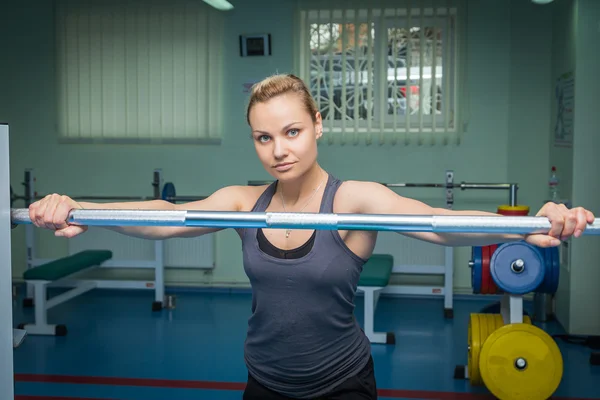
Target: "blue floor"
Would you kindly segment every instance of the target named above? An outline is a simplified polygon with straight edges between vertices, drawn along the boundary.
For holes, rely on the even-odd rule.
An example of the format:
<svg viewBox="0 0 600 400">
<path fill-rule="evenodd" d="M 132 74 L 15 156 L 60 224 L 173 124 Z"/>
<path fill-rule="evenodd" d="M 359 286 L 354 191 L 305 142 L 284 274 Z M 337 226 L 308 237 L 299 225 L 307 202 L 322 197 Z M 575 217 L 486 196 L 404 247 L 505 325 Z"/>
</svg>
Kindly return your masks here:
<svg viewBox="0 0 600 400">
<path fill-rule="evenodd" d="M 247 376 L 243 358 L 243 347 L 251 298 L 248 292 L 226 292 L 181 290 L 170 292 L 176 295 L 176 309 L 151 312 L 153 291 L 134 291 L 94 290 L 54 308 L 49 313 L 49 322 L 66 324 L 69 332 L 66 337 L 28 336 L 14 354 L 16 399 L 118 399 L 122 400 L 187 399 L 240 399 Z M 441 299 L 422 299 L 398 297 L 382 297 L 377 308 L 375 326 L 377 331 L 394 331 L 396 336 L 396 345 L 373 345 L 372 352 L 375 364 L 377 385 L 381 392 L 381 399 L 493 399 L 484 387 L 471 388 L 468 381 L 453 379 L 455 366 L 467 363 L 467 326 L 469 314 L 478 311 L 493 300 L 485 297 L 480 301 L 465 298 L 454 300 L 454 319 L 444 319 Z M 563 380 L 554 398 L 600 398 L 600 367 L 589 364 L 590 348 L 558 340 L 565 366 Z M 14 325 L 33 320 L 33 309 L 24 309 L 17 299 L 14 309 Z M 554 322 L 542 326 L 550 333 L 560 333 L 560 328 Z M 358 300 L 356 315 L 362 325 L 362 298 Z"/>
</svg>

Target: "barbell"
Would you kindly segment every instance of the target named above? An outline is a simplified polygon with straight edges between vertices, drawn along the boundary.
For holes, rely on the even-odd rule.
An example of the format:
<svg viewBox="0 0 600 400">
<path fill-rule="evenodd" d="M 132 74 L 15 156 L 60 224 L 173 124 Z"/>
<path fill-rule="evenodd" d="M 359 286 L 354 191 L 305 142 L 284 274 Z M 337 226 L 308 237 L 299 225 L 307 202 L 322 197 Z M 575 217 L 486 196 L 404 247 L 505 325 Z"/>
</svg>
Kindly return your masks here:
<svg viewBox="0 0 600 400">
<path fill-rule="evenodd" d="M 532 234 L 549 232 L 551 227 L 549 220 L 544 217 L 504 216 L 462 216 L 364 214 L 254 212 L 163 210 L 137 210 L 75 209 L 68 214 L 67 222 L 76 225 L 99 226 L 176 226 L 226 228 L 268 228 L 291 229 L 346 230 L 392 231 L 405 232 L 473 233 Z M 11 209 L 11 221 L 13 225 L 31 224 L 28 209 Z M 596 220 L 584 229 L 584 235 L 600 235 L 600 221 Z"/>
<path fill-rule="evenodd" d="M 170 202 L 186 202 L 202 200 L 206 198 L 206 196 L 177 196 L 175 186 L 172 182 L 168 182 L 163 185 L 163 189 L 159 191 L 161 197 L 151 196 L 133 196 L 111 195 L 78 195 L 70 196 L 73 200 L 80 201 L 107 201 L 111 200 L 116 201 L 144 201 L 161 199 Z M 23 200 L 27 202 L 44 199 L 48 195 L 40 194 L 36 194 L 35 196 L 31 197 L 24 195 L 16 195 L 10 185 L 10 201 L 11 207 L 14 201 Z"/>
</svg>

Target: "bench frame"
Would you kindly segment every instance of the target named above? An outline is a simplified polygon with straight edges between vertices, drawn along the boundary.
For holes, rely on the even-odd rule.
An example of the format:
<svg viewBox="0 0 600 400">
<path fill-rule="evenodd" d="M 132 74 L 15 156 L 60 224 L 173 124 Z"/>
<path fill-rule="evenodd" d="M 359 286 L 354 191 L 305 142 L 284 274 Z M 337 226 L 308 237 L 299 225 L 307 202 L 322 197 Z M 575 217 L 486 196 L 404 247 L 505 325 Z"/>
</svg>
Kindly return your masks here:
<svg viewBox="0 0 600 400">
<path fill-rule="evenodd" d="M 95 282 L 87 281 L 78 281 L 73 288 L 66 291 L 49 299 L 47 297 L 47 289 L 54 286 L 58 286 L 68 280 L 75 279 L 79 275 L 92 269 L 99 267 L 101 265 L 91 265 L 77 272 L 53 281 L 41 280 L 26 280 L 27 283 L 33 285 L 33 303 L 35 311 L 35 320 L 33 324 L 20 324 L 18 328 L 26 330 L 29 335 L 40 335 L 63 336 L 67 335 L 67 329 L 65 325 L 48 324 L 47 314 L 48 310 L 71 299 L 98 287 Z"/>
<path fill-rule="evenodd" d="M 374 316 L 380 294 L 385 287 L 377 286 L 358 286 L 357 290 L 364 293 L 364 331 L 371 343 L 390 344 L 395 344 L 395 334 L 392 332 L 374 332 Z"/>
</svg>

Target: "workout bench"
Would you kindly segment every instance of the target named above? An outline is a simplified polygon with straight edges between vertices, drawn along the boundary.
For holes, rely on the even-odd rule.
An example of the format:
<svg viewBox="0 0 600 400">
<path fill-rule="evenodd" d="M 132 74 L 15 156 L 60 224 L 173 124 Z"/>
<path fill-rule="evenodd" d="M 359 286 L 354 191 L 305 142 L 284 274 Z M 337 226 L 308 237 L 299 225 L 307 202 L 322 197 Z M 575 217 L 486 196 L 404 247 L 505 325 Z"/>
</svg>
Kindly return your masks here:
<svg viewBox="0 0 600 400">
<path fill-rule="evenodd" d="M 71 279 L 80 273 L 99 266 L 104 262 L 112 258 L 112 251 L 106 250 L 85 250 L 67 257 L 61 258 L 27 270 L 23 275 L 26 282 L 33 285 L 34 291 L 33 304 L 35 308 L 35 324 L 20 324 L 19 328 L 27 331 L 31 335 L 43 335 L 64 336 L 67 332 L 66 325 L 53 325 L 47 323 L 47 311 L 51 308 L 95 288 L 96 284 L 92 282 L 80 282 L 72 289 L 48 299 L 47 294 L 47 288 L 66 279 Z"/>
<path fill-rule="evenodd" d="M 381 255 L 373 254 L 365 264 L 361 273 L 357 289 L 364 293 L 364 330 L 371 343 L 395 344 L 395 336 L 393 332 L 374 332 L 374 317 L 375 311 L 381 290 L 382 290 L 388 285 L 393 267 L 393 257 L 390 255 Z"/>
</svg>

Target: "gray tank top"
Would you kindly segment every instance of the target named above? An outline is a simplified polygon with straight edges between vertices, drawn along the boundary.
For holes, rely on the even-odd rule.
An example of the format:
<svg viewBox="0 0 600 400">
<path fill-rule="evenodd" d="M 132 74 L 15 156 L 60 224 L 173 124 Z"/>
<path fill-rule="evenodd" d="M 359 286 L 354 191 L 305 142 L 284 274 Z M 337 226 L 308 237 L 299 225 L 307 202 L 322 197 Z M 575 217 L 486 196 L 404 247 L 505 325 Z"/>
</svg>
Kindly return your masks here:
<svg viewBox="0 0 600 400">
<path fill-rule="evenodd" d="M 265 387 L 289 397 L 298 398 L 313 398 L 325 394 L 362 369 L 369 360 L 371 350 L 370 343 L 354 317 L 354 298 L 362 267 L 366 261 L 355 254 L 345 245 L 337 230 L 317 230 L 313 247 L 304 257 L 293 259 L 280 259 L 267 254 L 260 250 L 257 239 L 257 229 L 239 229 L 242 242 L 244 268 L 252 286 L 252 314 L 248 322 L 248 330 L 245 345 L 245 360 L 249 373 Z M 324 193 L 320 208 L 320 213 L 333 213 L 334 195 L 342 182 L 330 175 Z M 275 192 L 277 182 L 273 182 L 261 195 L 252 211 L 265 212 Z"/>
</svg>

